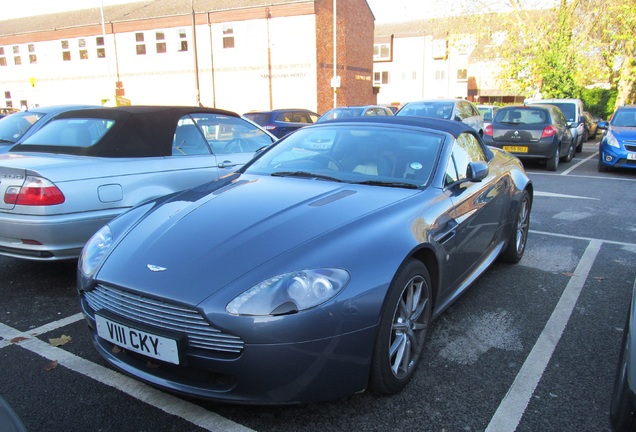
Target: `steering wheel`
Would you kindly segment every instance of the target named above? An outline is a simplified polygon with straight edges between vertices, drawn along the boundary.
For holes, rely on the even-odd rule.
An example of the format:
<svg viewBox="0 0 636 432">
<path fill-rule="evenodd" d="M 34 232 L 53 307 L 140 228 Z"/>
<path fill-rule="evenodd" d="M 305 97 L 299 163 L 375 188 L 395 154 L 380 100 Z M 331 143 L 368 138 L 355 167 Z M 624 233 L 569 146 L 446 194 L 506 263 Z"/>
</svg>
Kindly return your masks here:
<svg viewBox="0 0 636 432">
<path fill-rule="evenodd" d="M 242 138 L 237 138 L 230 140 L 227 144 L 225 148 L 225 153 L 240 153 L 249 152 L 248 148 L 249 148 L 248 142 Z"/>
<path fill-rule="evenodd" d="M 323 154 L 317 154 L 313 156 L 308 159 L 313 160 L 319 161 L 322 160 L 326 168 L 334 171 L 338 171 L 342 170 L 342 166 L 341 165 L 338 161 L 331 157 L 327 155 Z"/>
</svg>

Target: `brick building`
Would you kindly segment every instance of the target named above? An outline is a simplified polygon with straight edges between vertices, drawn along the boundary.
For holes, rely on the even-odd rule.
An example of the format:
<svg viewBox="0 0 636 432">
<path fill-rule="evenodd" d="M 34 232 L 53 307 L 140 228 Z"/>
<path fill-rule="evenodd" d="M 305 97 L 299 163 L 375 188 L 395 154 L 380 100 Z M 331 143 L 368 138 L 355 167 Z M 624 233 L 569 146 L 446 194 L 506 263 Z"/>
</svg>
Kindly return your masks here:
<svg viewBox="0 0 636 432">
<path fill-rule="evenodd" d="M 99 103 L 168 104 L 192 105 L 197 103 L 242 112 L 257 109 L 300 107 L 323 112 L 334 106 L 334 98 L 338 106 L 376 103 L 376 95 L 372 81 L 374 18 L 366 0 L 147 0 L 126 4 L 21 18 L 0 21 L 0 106 L 47 105 L 67 103 Z M 333 10 L 336 3 L 336 73 L 340 78 L 340 86 L 335 94 L 331 85 L 334 77 Z"/>
</svg>

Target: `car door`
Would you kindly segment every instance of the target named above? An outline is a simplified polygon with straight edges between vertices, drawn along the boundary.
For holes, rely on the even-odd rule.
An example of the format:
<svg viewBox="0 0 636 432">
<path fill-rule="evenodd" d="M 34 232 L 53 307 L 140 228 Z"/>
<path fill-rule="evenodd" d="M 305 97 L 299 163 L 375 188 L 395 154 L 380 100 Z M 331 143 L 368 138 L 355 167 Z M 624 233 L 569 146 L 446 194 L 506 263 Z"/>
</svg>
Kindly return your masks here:
<svg viewBox="0 0 636 432">
<path fill-rule="evenodd" d="M 454 219 L 441 245 L 444 249 L 447 259 L 442 286 L 448 289 L 440 295 L 441 304 L 451 301 L 471 282 L 475 274 L 480 272 L 483 266 L 490 263 L 496 256 L 497 240 L 506 200 L 505 187 L 506 178 L 502 178 L 495 172 L 490 172 L 483 181 L 456 183 L 466 178 L 470 162 L 483 162 L 488 164 L 490 171 L 491 165 L 486 156 L 484 147 L 477 137 L 471 133 L 465 132 L 459 136 L 454 144 L 451 157 L 447 166 L 446 183 L 454 209 Z"/>
</svg>

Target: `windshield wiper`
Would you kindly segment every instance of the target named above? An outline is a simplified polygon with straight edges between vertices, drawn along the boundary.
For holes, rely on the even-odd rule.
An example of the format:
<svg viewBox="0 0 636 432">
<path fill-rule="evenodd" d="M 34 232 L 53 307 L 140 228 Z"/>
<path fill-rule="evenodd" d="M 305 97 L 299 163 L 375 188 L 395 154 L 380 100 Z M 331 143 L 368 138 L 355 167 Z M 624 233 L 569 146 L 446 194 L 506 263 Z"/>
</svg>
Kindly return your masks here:
<svg viewBox="0 0 636 432">
<path fill-rule="evenodd" d="M 4 139 L 0 139 L 0 143 L 6 143 L 15 144 L 15 142 L 13 141 L 8 140 Z"/>
<path fill-rule="evenodd" d="M 308 172 L 302 171 L 283 171 L 281 172 L 275 172 L 271 174 L 271 176 L 284 177 L 292 177 L 311 178 L 327 180 L 338 182 L 342 182 L 342 180 L 329 176 L 325 175 Z"/>
<path fill-rule="evenodd" d="M 393 182 L 374 180 L 366 180 L 368 181 L 355 182 L 352 184 L 370 185 L 375 186 L 396 187 L 400 188 L 417 189 L 420 187 L 419 186 L 411 183 L 401 182 Z"/>
</svg>

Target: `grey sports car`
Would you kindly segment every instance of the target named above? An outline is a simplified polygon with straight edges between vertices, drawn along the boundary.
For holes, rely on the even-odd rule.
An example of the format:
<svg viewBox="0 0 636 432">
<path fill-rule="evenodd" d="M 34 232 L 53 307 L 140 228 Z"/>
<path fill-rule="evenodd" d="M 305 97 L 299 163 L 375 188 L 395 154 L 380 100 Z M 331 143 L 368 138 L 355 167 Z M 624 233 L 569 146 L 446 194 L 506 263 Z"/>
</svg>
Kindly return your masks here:
<svg viewBox="0 0 636 432">
<path fill-rule="evenodd" d="M 186 189 L 218 178 L 238 168 L 253 157 L 256 149 L 272 144 L 275 138 L 256 125 L 231 112 L 204 108 L 182 107 L 121 107 L 65 111 L 0 157 L 0 255 L 37 260 L 77 259 L 84 244 L 98 229 L 113 218 L 143 201 Z"/>
<path fill-rule="evenodd" d="M 380 394 L 397 392 L 410 381 L 420 360 L 431 322 L 498 258 L 518 263 L 525 250 L 534 187 L 517 159 L 506 152 L 486 147 L 477 132 L 461 122 L 422 118 L 380 116 L 330 121 L 303 128 L 266 149 L 238 171 L 190 190 L 144 203 L 105 225 L 86 245 L 79 260 L 78 287 L 80 302 L 99 353 L 115 367 L 159 388 L 196 397 L 240 403 L 280 404 L 326 400 L 370 389 Z"/>
</svg>

